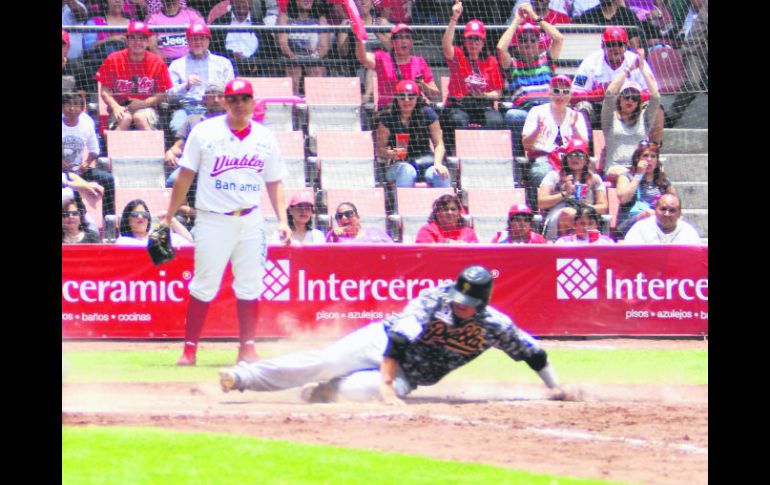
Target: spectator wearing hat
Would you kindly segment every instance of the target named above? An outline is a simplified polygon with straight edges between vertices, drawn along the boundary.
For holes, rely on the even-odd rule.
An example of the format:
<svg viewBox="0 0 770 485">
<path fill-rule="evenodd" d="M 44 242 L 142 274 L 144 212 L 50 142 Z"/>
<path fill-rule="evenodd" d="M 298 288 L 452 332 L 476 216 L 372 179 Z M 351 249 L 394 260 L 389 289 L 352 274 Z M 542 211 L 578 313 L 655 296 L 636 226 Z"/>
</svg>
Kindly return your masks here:
<svg viewBox="0 0 770 485">
<path fill-rule="evenodd" d="M 453 194 L 444 194 L 433 202 L 432 210 L 427 223 L 420 228 L 415 237 L 415 243 L 479 243 L 477 235 L 466 219 L 462 217 L 464 210 L 459 198 Z"/>
<path fill-rule="evenodd" d="M 482 127 L 488 129 L 500 129 L 504 127 L 503 117 L 496 108 L 496 103 L 500 99 L 504 85 L 497 59 L 485 46 L 486 28 L 480 20 L 474 19 L 466 23 L 463 35 L 462 47 L 453 45 L 457 21 L 463 11 L 462 2 L 453 5 L 448 27 L 442 38 L 442 46 L 450 77 L 446 107 L 441 116 L 447 150 L 451 153 L 455 153 L 455 130 Z"/>
<path fill-rule="evenodd" d="M 609 244 L 616 244 L 613 239 L 601 233 L 599 228 L 601 223 L 600 216 L 594 207 L 588 205 L 580 204 L 575 210 L 575 214 L 573 218 L 574 232 L 560 237 L 555 243 L 561 245 L 590 244 L 598 244 L 602 245 Z"/>
<path fill-rule="evenodd" d="M 585 11 L 581 14 L 572 18 L 572 23 L 577 24 L 606 25 L 613 26 L 619 25 L 636 27 L 630 37 L 630 44 L 633 49 L 638 50 L 642 47 L 641 37 L 640 35 L 643 31 L 643 27 L 641 22 L 632 10 L 621 4 L 620 0 L 600 0 L 598 5 Z"/>
<path fill-rule="evenodd" d="M 576 111 L 569 107 L 572 83 L 569 77 L 565 75 L 556 75 L 550 81 L 549 102 L 532 108 L 528 112 L 522 131 L 522 144 L 525 150 L 525 155 L 529 162 L 526 176 L 528 200 L 530 206 L 543 210 L 537 203 L 536 192 L 548 172 L 561 169 L 561 156 L 565 147 L 571 142 L 579 140 L 588 144 L 588 130 L 584 118 Z"/>
<path fill-rule="evenodd" d="M 205 23 L 195 22 L 186 29 L 186 37 L 189 49 L 188 54 L 171 62 L 169 70 L 173 86 L 169 91 L 169 99 L 179 103 L 180 108 L 173 113 L 169 128 L 176 133 L 189 115 L 206 113 L 207 109 L 204 103 L 204 96 L 206 87 L 211 84 L 224 86 L 227 82 L 235 77 L 234 68 L 229 58 L 211 53 L 209 49 L 211 34 L 209 27 Z"/>
<path fill-rule="evenodd" d="M 561 166 L 559 170 L 552 170 L 544 177 L 537 191 L 537 198 L 538 208 L 542 211 L 547 211 L 546 219 L 544 223 L 544 234 L 547 240 L 554 240 L 574 230 L 574 222 L 573 218 L 576 212 L 575 208 L 580 204 L 590 205 L 600 214 L 608 213 L 608 202 L 606 188 L 600 176 L 594 173 L 590 167 L 587 142 L 581 139 L 573 139 L 567 147 L 561 161 Z"/>
<path fill-rule="evenodd" d="M 421 96 L 420 89 L 415 81 L 403 80 L 397 84 L 393 101 L 388 108 L 379 116 L 376 131 L 376 146 L 377 156 L 387 164 L 386 179 L 390 182 L 395 182 L 397 187 L 412 187 L 416 181 L 425 181 L 434 187 L 449 187 L 451 183 L 450 173 L 443 163 L 445 152 L 439 118 L 435 110 L 426 104 Z M 398 138 L 405 140 L 399 148 Z M 431 142 L 434 147 L 431 151 Z"/>
<path fill-rule="evenodd" d="M 394 89 L 399 82 L 406 80 L 416 82 L 421 92 L 431 99 L 439 96 L 439 91 L 428 63 L 422 56 L 413 56 L 414 31 L 409 25 L 401 23 L 394 26 L 390 32 L 390 50 L 378 49 L 373 52 L 367 52 L 364 44 L 357 39 L 356 44 L 356 57 L 363 66 L 370 70 L 374 70 L 376 74 L 378 98 L 378 108 L 384 108 L 393 101 Z"/>
<path fill-rule="evenodd" d="M 501 232 L 497 232 L 490 243 L 511 244 L 544 244 L 549 242 L 544 237 L 533 230 L 531 226 L 534 214 L 529 206 L 522 204 L 513 204 L 509 210 L 506 230 Z"/>
<path fill-rule="evenodd" d="M 638 54 L 628 50 L 629 42 L 627 32 L 622 27 L 612 26 L 606 28 L 602 35 L 602 48 L 586 56 L 581 63 L 574 77 L 574 87 L 572 97 L 572 102 L 579 111 L 583 112 L 592 128 L 600 129 L 599 115 L 606 88 L 622 71 L 630 70 L 626 78 L 639 84 L 642 89 L 642 101 L 646 102 L 649 98 L 649 88 L 643 72 L 652 72 L 648 63 L 644 60 L 640 59 Z M 656 113 L 655 127 L 652 128 L 656 135 L 653 139 L 660 142 L 662 136 L 663 118 L 663 110 Z M 645 64 L 645 69 L 638 68 L 638 64 Z"/>
<path fill-rule="evenodd" d="M 549 102 L 550 80 L 555 74 L 555 63 L 559 57 L 563 43 L 563 35 L 552 25 L 541 18 L 535 18 L 536 13 L 529 4 L 522 4 L 516 11 L 514 18 L 509 27 L 500 38 L 497 47 L 500 65 L 506 77 L 507 87 L 513 106 L 505 115 L 506 125 L 511 129 L 515 156 L 524 156 L 524 150 L 521 139 L 521 135 L 528 111 L 534 106 Z M 550 43 L 544 44 L 543 33 Z M 513 43 L 513 53 L 509 50 Z"/>
<path fill-rule="evenodd" d="M 132 127 L 141 130 L 157 129 L 159 118 L 155 107 L 161 102 L 167 100 L 167 91 L 171 88 L 172 84 L 168 69 L 161 57 L 147 50 L 149 39 L 152 35 L 146 23 L 132 20 L 127 29 L 127 48 L 110 54 L 96 72 L 95 78 L 102 86 L 102 97 L 110 113 L 110 126 L 117 130 L 126 130 Z"/>
<path fill-rule="evenodd" d="M 623 241 L 626 244 L 678 244 L 697 245 L 701 244 L 700 237 L 694 227 L 681 219 L 681 202 L 677 194 L 664 194 L 657 201 L 655 205 L 655 217 L 649 217 L 637 222 L 630 228 Z"/>
<path fill-rule="evenodd" d="M 286 210 L 288 224 L 292 232 L 290 245 L 297 246 L 312 244 L 323 244 L 327 241 L 324 233 L 314 227 L 315 203 L 312 193 L 307 191 L 303 191 L 295 194 L 290 200 Z M 277 235 L 273 241 L 278 242 Z"/>
<path fill-rule="evenodd" d="M 146 22 L 151 26 L 187 26 L 196 23 L 205 23 L 205 20 L 198 11 L 192 8 L 181 6 L 180 0 L 163 0 L 163 7 L 159 12 L 148 15 Z M 153 52 L 161 56 L 167 63 L 187 55 L 189 50 L 186 33 L 178 30 L 170 31 L 164 31 L 156 29 L 155 34 L 150 40 L 149 48 Z"/>
<path fill-rule="evenodd" d="M 614 180 L 631 167 L 631 156 L 641 140 L 649 140 L 661 99 L 655 79 L 648 65 L 637 57 L 637 61 L 629 68 L 621 71 L 607 87 L 602 105 L 601 124 L 605 142 L 605 148 L 602 167 L 608 180 Z M 642 89 L 638 83 L 628 79 L 633 70 L 641 70 L 649 88 L 649 101 L 645 107 L 641 101 Z"/>
</svg>

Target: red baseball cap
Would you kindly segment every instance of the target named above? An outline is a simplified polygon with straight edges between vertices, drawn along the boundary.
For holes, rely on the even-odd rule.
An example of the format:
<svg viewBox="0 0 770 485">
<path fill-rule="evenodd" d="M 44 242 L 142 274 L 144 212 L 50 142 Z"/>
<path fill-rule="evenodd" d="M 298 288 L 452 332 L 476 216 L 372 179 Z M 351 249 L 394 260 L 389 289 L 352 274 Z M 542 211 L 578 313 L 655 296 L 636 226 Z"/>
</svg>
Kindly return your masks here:
<svg viewBox="0 0 770 485">
<path fill-rule="evenodd" d="M 508 214 L 509 218 L 515 215 L 521 214 L 525 214 L 532 215 L 532 210 L 527 205 L 523 204 L 515 204 L 510 207 Z"/>
<path fill-rule="evenodd" d="M 588 143 L 578 138 L 573 138 L 569 143 L 566 148 L 565 153 L 568 154 L 577 151 L 581 152 L 587 155 L 589 155 L 588 147 Z"/>
<path fill-rule="evenodd" d="M 481 39 L 486 39 L 486 30 L 483 22 L 477 19 L 473 19 L 466 23 L 466 24 L 463 36 L 466 38 L 473 36 L 477 36 L 483 38 Z"/>
<path fill-rule="evenodd" d="M 297 205 L 301 203 L 305 203 L 309 204 L 315 208 L 315 203 L 314 198 L 312 193 L 308 191 L 303 191 L 297 193 L 290 198 L 289 207 Z"/>
<path fill-rule="evenodd" d="M 68 32 L 64 30 L 62 30 L 62 42 L 68 45 L 70 45 L 70 38 Z"/>
<path fill-rule="evenodd" d="M 152 35 L 148 25 L 144 22 L 133 20 L 128 24 L 127 35 L 135 33 L 139 33 L 143 34 L 147 37 L 151 37 Z"/>
<path fill-rule="evenodd" d="M 225 89 L 224 96 L 237 95 L 248 95 L 253 97 L 253 88 L 251 82 L 245 79 L 241 78 L 234 78 L 227 83 Z"/>
<path fill-rule="evenodd" d="M 189 37 L 193 35 L 204 35 L 211 39 L 211 33 L 209 27 L 204 22 L 197 21 L 190 24 L 186 31 L 186 36 Z"/>
<path fill-rule="evenodd" d="M 414 81 L 410 80 L 402 80 L 396 85 L 395 90 L 395 94 L 404 93 L 418 95 L 420 95 L 420 88 L 418 84 Z"/>
<path fill-rule="evenodd" d="M 404 23 L 398 23 L 398 24 L 394 26 L 391 30 L 391 35 L 395 35 L 400 32 L 403 31 L 407 31 L 413 34 L 414 34 L 414 30 L 408 25 Z"/>
<path fill-rule="evenodd" d="M 626 30 L 623 27 L 612 26 L 605 29 L 602 36 L 602 41 L 605 42 L 621 41 L 628 44 L 628 38 Z"/>
<path fill-rule="evenodd" d="M 555 87 L 558 85 L 562 85 L 568 87 L 572 87 L 572 80 L 569 76 L 562 74 L 551 77 L 550 87 Z"/>
</svg>

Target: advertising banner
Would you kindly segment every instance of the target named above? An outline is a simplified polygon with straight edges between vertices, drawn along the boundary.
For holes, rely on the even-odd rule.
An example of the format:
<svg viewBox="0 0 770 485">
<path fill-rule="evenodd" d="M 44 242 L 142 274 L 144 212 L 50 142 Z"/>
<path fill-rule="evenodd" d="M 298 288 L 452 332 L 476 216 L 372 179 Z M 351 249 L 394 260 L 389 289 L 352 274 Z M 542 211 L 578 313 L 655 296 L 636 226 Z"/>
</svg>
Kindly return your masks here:
<svg viewBox="0 0 770 485">
<path fill-rule="evenodd" d="M 270 246 L 257 337 L 285 337 L 296 333 L 328 329 L 344 332 L 399 311 L 423 289 L 451 282 L 463 268 L 474 263 L 486 266 L 495 278 L 492 305 L 511 316 L 520 327 L 537 336 L 646 335 L 708 335 L 708 247 L 685 246 L 537 246 L 479 245 L 465 246 L 407 245 L 323 245 L 300 247 Z M 174 261 L 159 267 L 153 266 L 144 248 L 118 247 L 107 245 L 78 245 L 62 247 L 62 338 L 183 338 L 189 284 L 193 273 L 193 248 L 182 248 Z M 230 269 L 225 272 L 221 290 L 212 304 L 202 337 L 237 338 L 238 327 Z"/>
</svg>

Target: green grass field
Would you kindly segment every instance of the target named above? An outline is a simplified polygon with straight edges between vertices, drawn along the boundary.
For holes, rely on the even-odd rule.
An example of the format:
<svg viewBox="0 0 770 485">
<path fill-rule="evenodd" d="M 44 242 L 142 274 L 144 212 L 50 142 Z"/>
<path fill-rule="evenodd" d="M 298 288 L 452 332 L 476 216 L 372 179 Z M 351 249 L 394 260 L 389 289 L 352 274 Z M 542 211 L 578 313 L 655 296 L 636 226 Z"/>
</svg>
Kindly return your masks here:
<svg viewBox="0 0 770 485">
<path fill-rule="evenodd" d="M 145 428 L 62 427 L 62 484 L 307 484 L 424 484 L 607 484 L 611 482 L 541 475 L 474 463 L 449 462 L 414 456 L 310 445 L 218 434 L 187 433 Z M 708 384 L 708 350 L 554 349 L 549 352 L 550 358 L 563 382 L 663 384 Z M 232 350 L 201 352 L 197 368 L 180 368 L 174 365 L 178 350 L 157 351 L 94 351 L 66 352 L 65 358 L 69 366 L 68 382 L 179 382 L 216 381 L 216 368 L 231 364 Z M 446 379 L 532 383 L 539 382 L 538 378 L 524 363 L 514 363 L 500 351 L 489 351 Z"/>
</svg>

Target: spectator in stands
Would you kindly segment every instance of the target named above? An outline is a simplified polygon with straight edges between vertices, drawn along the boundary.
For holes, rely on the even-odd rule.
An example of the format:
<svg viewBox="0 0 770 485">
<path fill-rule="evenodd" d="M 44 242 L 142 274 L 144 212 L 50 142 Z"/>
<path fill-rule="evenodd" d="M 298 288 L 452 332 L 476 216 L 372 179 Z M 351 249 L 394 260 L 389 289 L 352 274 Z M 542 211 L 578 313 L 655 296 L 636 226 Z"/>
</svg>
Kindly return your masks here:
<svg viewBox="0 0 770 485">
<path fill-rule="evenodd" d="M 62 161 L 67 171 L 74 172 L 87 181 L 97 182 L 103 190 L 103 215 L 115 214 L 114 199 L 115 182 L 112 173 L 95 167 L 100 150 L 94 122 L 90 116 L 84 112 L 84 100 L 79 93 L 68 92 L 62 95 Z"/>
<path fill-rule="evenodd" d="M 514 6 L 506 23 L 511 24 L 514 20 L 517 10 L 524 5 L 530 5 L 536 15 L 531 20 L 542 19 L 552 25 L 563 24 L 567 24 L 571 23 L 571 18 L 566 13 L 553 9 L 549 0 L 526 0 L 524 1 L 518 0 Z M 541 35 L 541 40 L 548 48 L 548 38 L 544 31 Z"/>
<path fill-rule="evenodd" d="M 545 176 L 552 170 L 560 170 L 562 166 L 562 157 L 565 147 L 573 141 L 588 143 L 588 129 L 583 117 L 568 106 L 571 94 L 572 81 L 567 75 L 556 75 L 550 81 L 549 103 L 536 106 L 529 110 L 522 131 L 522 142 L 528 162 L 527 179 L 527 190 L 529 206 L 544 209 L 537 204 L 537 192 Z"/>
<path fill-rule="evenodd" d="M 444 194 L 433 202 L 432 210 L 427 223 L 418 230 L 415 239 L 415 243 L 479 243 L 476 233 L 469 225 L 466 219 L 462 217 L 463 207 L 458 197 L 453 194 Z"/>
<path fill-rule="evenodd" d="M 244 77 L 257 76 L 268 76 L 276 73 L 275 67 L 267 60 L 271 57 L 277 57 L 277 48 L 271 35 L 260 36 L 255 32 L 233 32 L 217 30 L 212 33 L 211 47 L 212 51 L 229 58 L 234 64 L 236 76 Z M 211 21 L 210 25 L 235 27 L 259 25 L 260 21 L 252 10 L 250 0 L 231 0 L 224 14 Z M 277 17 L 277 6 L 275 13 Z"/>
<path fill-rule="evenodd" d="M 631 165 L 631 155 L 640 141 L 648 139 L 657 114 L 661 99 L 655 78 L 648 65 L 640 62 L 641 58 L 637 57 L 637 61 L 628 68 L 620 72 L 607 87 L 602 106 L 601 124 L 605 142 L 604 161 L 602 165 L 608 180 L 615 180 L 617 176 L 629 169 Z M 635 69 L 641 69 L 648 85 L 650 98 L 645 107 L 641 99 L 642 90 L 640 85 L 627 79 Z"/>
<path fill-rule="evenodd" d="M 445 59 L 449 69 L 450 77 L 446 106 L 441 116 L 447 150 L 451 153 L 455 153 L 455 130 L 476 127 L 483 127 L 487 129 L 500 129 L 504 127 L 503 117 L 496 108 L 496 103 L 500 98 L 504 85 L 497 59 L 485 46 L 486 28 L 482 22 L 475 19 L 467 22 L 463 35 L 463 47 L 453 46 L 456 23 L 463 11 L 462 3 L 458 2 L 453 5 L 450 20 L 442 39 L 442 46 Z"/>
<path fill-rule="evenodd" d="M 630 68 L 638 63 L 645 63 L 645 69 L 635 68 L 627 75 L 627 79 L 638 83 L 642 88 L 642 101 L 646 102 L 649 98 L 649 87 L 644 76 L 643 72 L 652 72 L 646 61 L 639 60 L 639 55 L 628 50 L 628 36 L 624 28 L 612 26 L 605 29 L 602 35 L 602 48 L 586 56 L 581 63 L 574 77 L 574 87 L 572 97 L 575 108 L 583 113 L 592 128 L 600 128 L 599 116 L 600 110 L 600 104 L 604 98 L 606 86 L 623 71 Z M 661 143 L 664 117 L 661 107 L 656 114 L 655 122 L 651 129 L 651 139 Z"/>
<path fill-rule="evenodd" d="M 326 242 L 326 237 L 321 231 L 313 227 L 315 210 L 315 203 L 312 195 L 308 192 L 300 192 L 292 196 L 286 209 L 288 224 L 292 231 L 291 240 L 291 245 L 298 246 L 312 244 L 322 244 Z M 278 238 L 274 238 L 274 242 L 278 242 Z"/>
<path fill-rule="evenodd" d="M 532 229 L 533 211 L 527 205 L 517 204 L 513 204 L 509 210 L 506 231 L 497 233 L 492 239 L 491 243 L 522 244 L 544 244 L 550 242 Z"/>
<path fill-rule="evenodd" d="M 101 242 L 100 235 L 89 228 L 85 217 L 85 213 L 80 210 L 76 202 L 70 198 L 62 202 L 62 244 L 97 244 Z"/>
<path fill-rule="evenodd" d="M 697 230 L 690 224 L 680 219 L 681 215 L 681 202 L 677 194 L 664 194 L 657 201 L 655 205 L 655 217 L 648 217 L 637 222 L 630 228 L 623 241 L 626 244 L 682 244 L 697 245 L 701 243 Z"/>
<path fill-rule="evenodd" d="M 344 62 L 356 56 L 356 36 L 350 32 L 337 32 L 335 42 L 336 58 L 343 60 L 335 68 L 335 75 L 345 77 L 352 77 L 358 75 L 356 67 L 353 63 Z M 383 25 L 388 22 L 384 19 L 376 17 L 376 13 L 373 0 L 356 0 L 363 25 Z M 376 80 L 376 71 L 366 68 L 364 76 L 365 87 L 363 97 L 363 103 L 368 103 L 373 101 L 374 84 Z M 390 33 L 368 32 L 368 42 L 374 42 L 380 49 L 391 51 Z M 346 26 L 351 25 L 350 18 L 344 18 L 340 24 Z"/>
<path fill-rule="evenodd" d="M 561 245 L 588 244 L 616 244 L 613 239 L 600 233 L 600 216 L 596 209 L 588 205 L 580 204 L 575 210 L 575 214 L 573 218 L 574 229 L 574 233 L 565 235 L 557 239 L 555 243 Z"/>
<path fill-rule="evenodd" d="M 140 20 L 145 20 L 150 16 L 161 11 L 163 7 L 163 0 L 126 0 L 123 9 L 129 18 Z M 187 7 L 187 0 L 179 0 L 179 4 L 183 8 Z"/>
<path fill-rule="evenodd" d="M 110 126 L 117 130 L 127 130 L 133 126 L 140 130 L 157 129 L 159 117 L 155 107 L 167 98 L 166 92 L 172 85 L 168 69 L 161 57 L 147 50 L 149 39 L 151 33 L 146 23 L 132 20 L 127 29 L 127 48 L 110 54 L 97 71 L 95 78 L 102 86 L 102 97 L 110 113 Z"/>
<path fill-rule="evenodd" d="M 395 182 L 397 187 L 412 187 L 416 181 L 427 181 L 432 187 L 449 187 L 451 183 L 450 173 L 443 163 L 445 152 L 442 135 L 437 113 L 431 107 L 426 105 L 422 97 L 418 85 L 413 81 L 404 80 L 398 83 L 395 90 L 394 100 L 386 111 L 382 112 L 378 118 L 376 133 L 376 155 L 387 163 L 386 179 L 390 182 Z M 399 147 L 397 137 L 405 134 L 407 138 L 406 147 Z M 432 142 L 434 149 L 430 150 Z"/>
<path fill-rule="evenodd" d="M 328 32 L 278 32 L 277 37 L 279 47 L 284 56 L 293 61 L 299 60 L 303 63 L 288 65 L 285 69 L 286 75 L 292 78 L 294 94 L 300 94 L 303 90 L 300 85 L 303 76 L 326 77 L 326 67 L 321 63 L 312 61 L 326 58 L 330 49 L 330 36 Z M 287 7 L 287 12 L 279 14 L 277 25 L 328 25 L 325 6 L 321 0 L 290 0 Z"/>
<path fill-rule="evenodd" d="M 79 0 L 62 0 L 62 26 L 79 25 L 84 25 L 88 17 L 88 10 L 85 4 Z M 67 54 L 69 60 L 72 61 L 80 59 L 83 51 L 83 41 L 81 33 L 72 32 L 69 37 L 69 50 Z"/>
<path fill-rule="evenodd" d="M 413 0 L 378 0 L 376 4 L 379 4 L 378 13 L 380 16 L 395 24 L 402 23 L 408 23 L 412 21 Z"/>
<path fill-rule="evenodd" d="M 69 51 L 70 43 L 70 37 L 68 32 L 62 29 L 62 71 L 64 71 L 68 60 L 67 56 Z"/>
<path fill-rule="evenodd" d="M 189 7 L 182 7 L 179 0 L 163 0 L 163 6 L 160 12 L 148 15 L 146 23 L 151 26 L 188 26 L 197 22 L 205 24 L 205 20 L 198 11 Z M 185 31 L 155 31 L 155 35 L 151 37 L 149 47 L 151 51 L 161 56 L 166 63 L 187 55 L 189 50 Z"/>
<path fill-rule="evenodd" d="M 412 55 L 414 42 L 413 38 L 414 32 L 412 28 L 405 24 L 398 24 L 391 29 L 390 38 L 391 50 L 379 49 L 368 53 L 364 44 L 356 40 L 356 57 L 363 66 L 376 72 L 378 96 L 378 107 L 382 109 L 392 102 L 394 90 L 398 82 L 407 80 L 416 82 L 420 89 L 427 97 L 432 99 L 438 96 L 439 91 L 428 63 L 423 57 Z"/>
<path fill-rule="evenodd" d="M 333 216 L 338 226 L 331 229 L 326 236 L 326 242 L 335 243 L 393 243 L 392 239 L 383 228 L 372 226 L 362 226 L 360 223 L 360 217 L 356 207 L 352 202 L 344 202 L 339 204 Z"/>
<path fill-rule="evenodd" d="M 455 0 L 455 5 L 460 4 L 462 8 L 458 17 L 458 21 L 463 22 L 467 22 L 475 19 L 486 25 L 504 25 L 512 10 L 513 0 L 496 0 L 492 1 L 488 0 Z M 484 41 L 486 49 L 493 50 L 499 38 L 499 31 L 494 30 L 489 32 Z M 443 2 L 436 2 L 446 5 L 450 0 Z"/>
<path fill-rule="evenodd" d="M 600 0 L 598 5 L 571 19 L 574 24 L 585 24 L 617 26 L 615 25 L 631 26 L 638 27 L 632 31 L 629 41 L 632 48 L 639 51 L 643 48 L 641 37 L 643 30 L 643 26 L 633 11 L 623 5 L 623 0 Z"/>
<path fill-rule="evenodd" d="M 123 210 L 119 225 L 119 236 L 114 244 L 125 246 L 141 246 L 146 247 L 148 242 L 148 238 L 151 231 L 151 215 L 146 203 L 140 199 L 135 199 L 127 203 Z M 170 218 L 171 242 L 174 247 L 189 245 L 193 245 L 193 238 L 189 231 L 174 217 Z M 166 215 L 162 213 L 157 216 L 162 218 Z"/>
<path fill-rule="evenodd" d="M 540 210 L 548 211 L 544 225 L 544 234 L 546 239 L 553 240 L 571 231 L 574 226 L 575 207 L 580 203 L 592 206 L 600 214 L 608 213 L 608 202 L 606 188 L 601 178 L 591 171 L 589 160 L 587 142 L 581 139 L 573 139 L 567 147 L 559 171 L 553 170 L 544 177 L 537 193 L 538 206 Z"/>
<path fill-rule="evenodd" d="M 189 115 L 206 113 L 207 108 L 204 102 L 205 90 L 210 83 L 224 86 L 227 82 L 235 77 L 233 65 L 228 58 L 210 53 L 209 48 L 211 33 L 209 27 L 204 23 L 192 23 L 187 29 L 186 34 L 189 50 L 189 54 L 173 61 L 169 67 L 169 72 L 174 86 L 169 90 L 169 100 L 179 102 L 180 108 L 173 113 L 169 128 L 176 133 Z"/>
<path fill-rule="evenodd" d="M 632 164 L 631 169 L 617 178 L 617 193 L 620 204 L 616 225 L 616 238 L 623 238 L 633 223 L 655 214 L 654 207 L 656 199 L 667 193 L 676 194 L 675 188 L 666 176 L 659 158 L 660 148 L 656 143 L 643 140 L 633 153 L 631 158 Z"/>
<path fill-rule="evenodd" d="M 85 33 L 83 39 L 84 50 L 89 51 L 99 48 L 104 50 L 104 57 L 112 51 L 123 49 L 126 47 L 124 31 L 112 31 L 114 32 Z M 101 3 L 104 9 L 104 14 L 92 17 L 86 22 L 87 25 L 102 26 L 122 26 L 127 27 L 131 20 L 125 15 L 123 10 L 124 0 L 102 0 Z M 106 50 L 104 46 L 109 46 Z"/>
<path fill-rule="evenodd" d="M 507 91 L 514 105 L 505 115 L 506 125 L 511 129 L 515 156 L 524 156 L 524 150 L 521 135 L 528 111 L 534 106 L 550 102 L 550 80 L 555 74 L 555 63 L 559 57 L 563 42 L 563 36 L 554 26 L 542 19 L 538 23 L 533 23 L 537 15 L 529 4 L 522 4 L 515 14 L 513 21 L 498 41 L 497 50 L 501 66 L 507 81 Z M 548 44 L 543 43 L 543 32 L 547 33 Z M 514 46 L 513 54 L 509 50 L 512 42 Z"/>
</svg>

